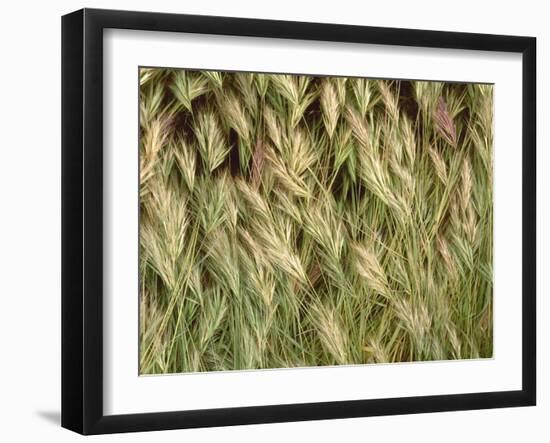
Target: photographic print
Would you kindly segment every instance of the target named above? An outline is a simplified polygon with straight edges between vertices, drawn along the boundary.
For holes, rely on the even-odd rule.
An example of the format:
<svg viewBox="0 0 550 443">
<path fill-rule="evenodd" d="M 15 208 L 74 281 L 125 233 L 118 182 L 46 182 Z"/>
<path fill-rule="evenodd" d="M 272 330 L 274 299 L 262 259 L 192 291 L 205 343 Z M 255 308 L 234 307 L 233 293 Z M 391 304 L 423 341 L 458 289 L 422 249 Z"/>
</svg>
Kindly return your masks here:
<svg viewBox="0 0 550 443">
<path fill-rule="evenodd" d="M 139 69 L 140 173 L 139 345 L 141 375 L 489 358 L 493 356 L 493 159 L 493 85 L 483 84 L 217 71 L 145 67 Z"/>
</svg>

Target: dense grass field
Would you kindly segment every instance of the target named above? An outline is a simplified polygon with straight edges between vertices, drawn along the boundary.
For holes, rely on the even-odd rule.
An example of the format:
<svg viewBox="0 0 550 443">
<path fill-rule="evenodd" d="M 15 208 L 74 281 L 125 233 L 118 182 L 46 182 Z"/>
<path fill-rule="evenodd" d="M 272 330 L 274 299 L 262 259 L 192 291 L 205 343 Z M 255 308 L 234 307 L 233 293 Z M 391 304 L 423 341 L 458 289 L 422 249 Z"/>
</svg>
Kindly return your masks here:
<svg viewBox="0 0 550 443">
<path fill-rule="evenodd" d="M 492 357 L 492 129 L 493 89 L 490 85 L 240 73 L 144 68 L 140 69 L 140 373 L 145 374 L 481 358 Z"/>
</svg>

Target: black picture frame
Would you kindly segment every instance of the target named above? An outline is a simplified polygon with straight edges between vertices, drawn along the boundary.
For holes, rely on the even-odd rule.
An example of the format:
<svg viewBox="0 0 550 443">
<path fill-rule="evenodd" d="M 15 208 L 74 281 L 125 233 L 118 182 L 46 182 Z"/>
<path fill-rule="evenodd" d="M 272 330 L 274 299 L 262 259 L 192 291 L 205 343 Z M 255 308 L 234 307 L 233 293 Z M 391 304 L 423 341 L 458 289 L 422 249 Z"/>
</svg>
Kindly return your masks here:
<svg viewBox="0 0 550 443">
<path fill-rule="evenodd" d="M 523 406 L 535 405 L 536 401 L 536 91 L 536 38 L 524 37 L 401 29 L 174 14 L 83 9 L 64 16 L 62 20 L 62 426 L 83 434 L 93 434 L 295 421 Z M 103 309 L 102 290 L 103 246 L 103 149 L 102 145 L 103 129 L 103 30 L 108 28 L 327 41 L 434 48 L 446 48 L 517 53 L 522 54 L 522 127 L 523 187 L 522 240 L 522 390 L 474 393 L 298 404 L 289 404 L 122 415 L 103 415 L 103 343 L 102 339 Z"/>
</svg>

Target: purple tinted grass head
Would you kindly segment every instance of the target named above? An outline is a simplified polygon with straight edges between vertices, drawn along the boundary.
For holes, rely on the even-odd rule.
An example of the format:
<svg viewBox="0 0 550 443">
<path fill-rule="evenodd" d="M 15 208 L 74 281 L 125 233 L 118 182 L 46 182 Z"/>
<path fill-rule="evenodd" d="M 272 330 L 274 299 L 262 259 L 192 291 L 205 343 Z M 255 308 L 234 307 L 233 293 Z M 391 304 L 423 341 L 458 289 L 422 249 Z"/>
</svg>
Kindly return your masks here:
<svg viewBox="0 0 550 443">
<path fill-rule="evenodd" d="M 434 120 L 435 126 L 439 134 L 450 144 L 454 147 L 458 146 L 457 145 L 457 141 L 456 128 L 452 118 L 449 114 L 447 106 L 445 100 L 441 96 L 438 101 L 437 108 L 434 114 Z"/>
</svg>

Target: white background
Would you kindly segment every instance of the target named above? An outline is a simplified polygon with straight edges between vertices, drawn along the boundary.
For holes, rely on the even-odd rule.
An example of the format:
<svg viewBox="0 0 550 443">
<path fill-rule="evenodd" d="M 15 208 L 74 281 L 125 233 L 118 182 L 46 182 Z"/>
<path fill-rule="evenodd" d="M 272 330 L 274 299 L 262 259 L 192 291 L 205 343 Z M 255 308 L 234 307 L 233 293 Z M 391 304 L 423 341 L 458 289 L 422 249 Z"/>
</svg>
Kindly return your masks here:
<svg viewBox="0 0 550 443">
<path fill-rule="evenodd" d="M 440 1 L 361 2 L 341 0 L 334 2 L 279 0 L 275 2 L 215 1 L 204 0 L 177 4 L 166 1 L 121 1 L 89 2 L 13 2 L 3 5 L 1 34 L 0 101 L 0 215 L 0 294 L 2 301 L 0 308 L 0 438 L 5 441 L 75 441 L 83 438 L 59 428 L 60 390 L 60 15 L 83 6 L 281 19 L 492 33 L 533 35 L 538 37 L 538 70 L 539 226 L 547 225 L 550 207 L 548 180 L 543 178 L 543 171 L 550 173 L 549 156 L 543 156 L 543 122 L 550 119 L 542 110 L 550 103 L 549 91 L 541 86 L 544 73 L 549 71 L 550 36 L 544 2 L 536 1 L 484 4 L 478 1 L 454 2 L 447 7 Z M 538 407 L 528 408 L 309 422 L 96 437 L 93 441 L 240 441 L 283 441 L 352 439 L 413 442 L 466 441 L 548 441 L 550 408 L 549 357 L 550 323 L 543 320 L 550 306 L 544 295 L 550 288 L 547 268 L 550 264 L 550 236 L 539 228 L 539 328 L 539 374 Z"/>
</svg>

